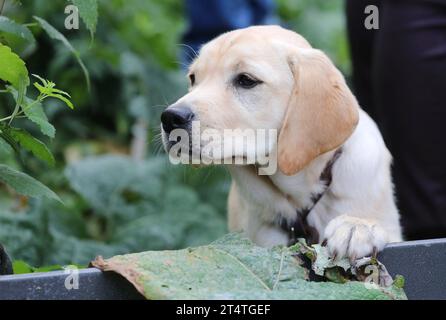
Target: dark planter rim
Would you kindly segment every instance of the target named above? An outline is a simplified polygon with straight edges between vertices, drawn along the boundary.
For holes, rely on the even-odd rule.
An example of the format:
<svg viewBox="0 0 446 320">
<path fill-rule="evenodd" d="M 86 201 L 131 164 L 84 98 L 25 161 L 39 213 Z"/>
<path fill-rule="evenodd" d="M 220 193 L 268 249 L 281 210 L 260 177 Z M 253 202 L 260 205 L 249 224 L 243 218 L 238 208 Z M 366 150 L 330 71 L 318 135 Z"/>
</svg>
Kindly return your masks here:
<svg viewBox="0 0 446 320">
<path fill-rule="evenodd" d="M 139 299 L 143 298 L 130 283 L 118 274 L 111 272 L 103 272 L 95 268 L 78 269 L 79 288 L 66 289 L 65 282 L 69 274 L 64 271 L 50 271 L 50 272 L 0 276 L 0 300 L 9 299 L 15 300 L 20 299 L 67 299 L 71 300 L 76 299 L 118 299 Z M 446 273 L 444 272 L 446 264 L 446 238 L 439 239 L 411 241 L 388 244 L 384 250 L 379 255 L 379 259 L 386 267 L 392 276 L 399 274 L 405 276 L 405 290 L 409 299 L 446 299 Z"/>
</svg>

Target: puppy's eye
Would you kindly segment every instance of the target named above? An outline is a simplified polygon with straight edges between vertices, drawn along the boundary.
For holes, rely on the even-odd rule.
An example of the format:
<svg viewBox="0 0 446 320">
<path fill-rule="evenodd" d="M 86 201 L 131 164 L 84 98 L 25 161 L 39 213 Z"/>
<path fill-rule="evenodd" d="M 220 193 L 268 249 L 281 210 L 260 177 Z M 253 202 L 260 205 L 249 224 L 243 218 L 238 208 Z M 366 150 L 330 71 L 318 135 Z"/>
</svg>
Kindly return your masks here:
<svg viewBox="0 0 446 320">
<path fill-rule="evenodd" d="M 192 87 L 195 83 L 195 74 L 190 74 L 189 77 L 190 83 Z"/>
<path fill-rule="evenodd" d="M 235 79 L 235 85 L 242 88 L 246 89 L 250 89 L 253 88 L 259 84 L 263 82 L 259 80 L 258 80 L 247 74 L 243 73 L 238 75 L 237 76 Z"/>
</svg>

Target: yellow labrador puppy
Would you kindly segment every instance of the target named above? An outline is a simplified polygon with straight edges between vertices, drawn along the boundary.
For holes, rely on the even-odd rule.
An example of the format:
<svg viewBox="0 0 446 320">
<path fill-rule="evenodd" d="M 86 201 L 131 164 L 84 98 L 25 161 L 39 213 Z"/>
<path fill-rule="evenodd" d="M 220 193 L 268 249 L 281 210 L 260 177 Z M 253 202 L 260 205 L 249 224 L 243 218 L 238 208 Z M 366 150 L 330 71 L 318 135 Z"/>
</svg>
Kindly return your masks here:
<svg viewBox="0 0 446 320">
<path fill-rule="evenodd" d="M 278 139 L 269 143 L 265 151 L 269 154 L 277 153 L 278 171 L 270 175 L 259 175 L 255 165 L 227 165 L 233 179 L 228 202 L 230 231 L 242 231 L 255 242 L 263 246 L 292 243 L 298 237 L 305 237 L 311 242 L 323 242 L 334 257 L 360 258 L 382 249 L 386 243 L 402 241 L 398 212 L 395 204 L 390 171 L 391 157 L 374 122 L 359 106 L 340 73 L 324 53 L 315 49 L 300 35 L 277 26 L 256 26 L 226 33 L 203 46 L 189 70 L 190 91 L 163 112 L 161 129 L 164 146 L 169 151 L 178 143 L 168 135 L 176 129 L 186 129 L 188 136 L 197 136 L 191 129 L 191 122 L 200 122 L 200 132 L 208 128 L 221 133 L 224 129 L 273 129 L 278 131 Z M 232 159 L 250 156 L 244 150 L 243 154 L 235 154 Z"/>
</svg>

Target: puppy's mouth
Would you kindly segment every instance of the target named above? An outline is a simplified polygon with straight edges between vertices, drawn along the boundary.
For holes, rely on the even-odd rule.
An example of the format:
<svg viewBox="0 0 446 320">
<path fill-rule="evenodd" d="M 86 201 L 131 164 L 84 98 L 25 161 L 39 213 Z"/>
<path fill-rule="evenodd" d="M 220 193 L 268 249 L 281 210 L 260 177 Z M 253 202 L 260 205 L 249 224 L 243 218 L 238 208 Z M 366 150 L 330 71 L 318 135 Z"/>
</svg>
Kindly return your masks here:
<svg viewBox="0 0 446 320">
<path fill-rule="evenodd" d="M 191 141 L 187 144 L 179 139 L 176 141 L 169 140 L 168 134 L 162 130 L 162 140 L 163 146 L 166 152 L 171 156 L 179 158 L 185 156 L 190 160 L 192 165 L 205 166 L 211 161 L 215 163 L 222 164 L 249 164 L 247 155 L 232 155 L 228 157 L 223 156 L 218 158 L 214 157 L 210 157 L 207 155 L 202 153 L 202 151 L 205 146 L 200 145 L 194 147 Z M 192 159 L 195 159 L 195 162 L 192 162 Z M 196 163 L 198 161 L 201 163 Z"/>
<path fill-rule="evenodd" d="M 182 138 L 171 136 L 161 127 L 161 135 L 164 148 L 172 163 L 179 163 L 197 166 L 218 165 L 263 165 L 263 159 L 269 157 L 269 151 L 260 158 L 254 148 L 247 148 L 245 144 L 243 147 L 238 147 L 234 144 L 225 145 L 225 140 L 220 140 L 216 139 L 212 140 L 206 139 L 202 140 L 198 135 L 194 136 L 197 139 L 193 140 L 193 131 L 189 130 Z M 255 152 L 247 152 L 250 150 Z"/>
<path fill-rule="evenodd" d="M 190 155 L 194 154 L 193 153 L 192 143 L 186 144 L 178 138 L 177 141 L 171 140 L 170 141 L 168 135 L 166 132 L 162 131 L 162 142 L 164 149 L 167 153 L 169 153 L 173 147 L 177 146 L 178 147 L 178 151 L 185 152 L 186 152 Z"/>
</svg>

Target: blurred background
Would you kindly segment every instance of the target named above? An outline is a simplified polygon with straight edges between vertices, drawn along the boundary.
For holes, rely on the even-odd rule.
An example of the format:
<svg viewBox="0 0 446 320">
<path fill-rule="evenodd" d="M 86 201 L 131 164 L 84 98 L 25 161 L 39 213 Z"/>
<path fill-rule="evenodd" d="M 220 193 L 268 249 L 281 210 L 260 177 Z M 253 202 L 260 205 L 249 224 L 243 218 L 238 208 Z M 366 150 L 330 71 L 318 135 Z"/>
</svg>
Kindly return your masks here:
<svg viewBox="0 0 446 320">
<path fill-rule="evenodd" d="M 185 93 L 187 84 L 184 67 L 188 56 L 194 53 L 184 45 L 184 37 L 190 27 L 185 15 L 185 4 L 183 0 L 98 0 L 98 24 L 93 38 L 81 22 L 79 30 L 66 30 L 64 26 L 66 1 L 6 1 L 3 14 L 19 23 L 33 23 L 33 16 L 42 17 L 64 34 L 78 52 L 90 75 L 91 91 L 87 90 L 83 72 L 63 43 L 52 40 L 41 30 L 33 25 L 29 26 L 36 39 L 35 43 L 18 49 L 29 70 L 55 82 L 57 87 L 70 93 L 75 110 L 64 108 L 58 100 L 45 102 L 45 111 L 58 132 L 53 140 L 43 137 L 31 122 L 22 123 L 26 128 L 48 144 L 56 159 L 56 167 L 50 167 L 32 156 L 25 155 L 22 162 L 0 150 L 0 162 L 21 170 L 40 180 L 60 196 L 65 204 L 43 199 L 31 199 L 19 195 L 0 183 L 0 240 L 14 260 L 22 260 L 33 266 L 76 264 L 85 265 L 97 255 L 110 256 L 117 254 L 155 249 L 172 249 L 207 243 L 226 233 L 226 197 L 229 185 L 229 175 L 224 169 L 215 167 L 196 169 L 185 166 L 170 166 L 159 141 L 159 116 L 165 107 Z M 316 47 L 325 51 L 349 80 L 351 70 L 345 29 L 344 2 L 340 0 L 276 0 L 275 16 L 277 21 L 303 35 Z M 6 114 L 7 97 L 0 95 L 0 116 Z"/>
</svg>

